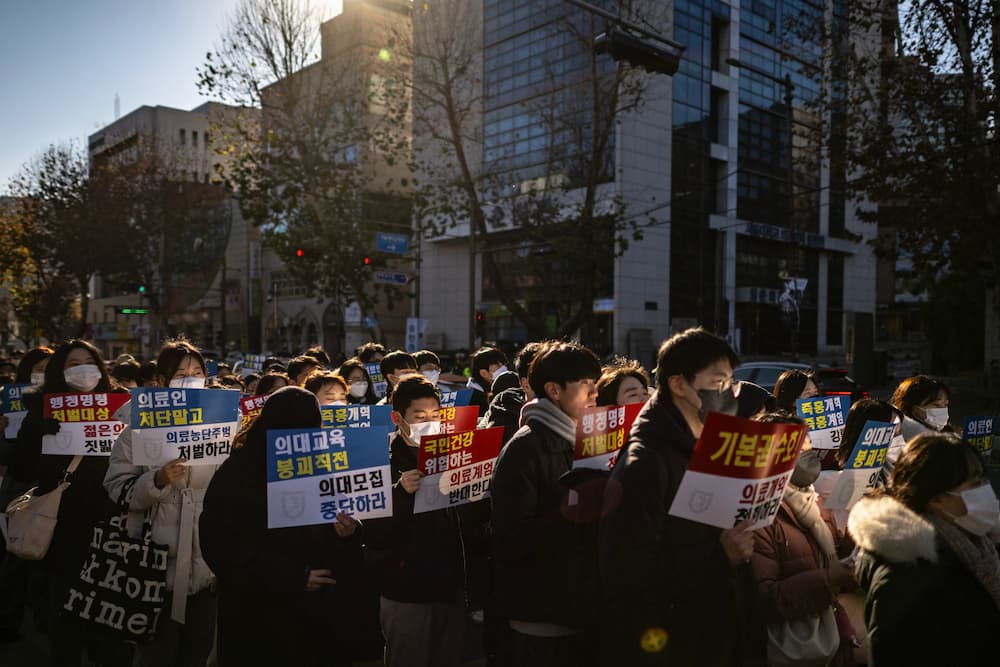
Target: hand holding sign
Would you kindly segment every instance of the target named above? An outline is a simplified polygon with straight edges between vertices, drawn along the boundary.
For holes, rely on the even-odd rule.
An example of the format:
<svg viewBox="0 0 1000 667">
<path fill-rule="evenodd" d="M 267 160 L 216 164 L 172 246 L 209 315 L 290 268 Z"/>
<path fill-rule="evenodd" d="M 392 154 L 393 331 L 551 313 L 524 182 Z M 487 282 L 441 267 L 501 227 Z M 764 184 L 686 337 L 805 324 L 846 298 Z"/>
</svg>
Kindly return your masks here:
<svg viewBox="0 0 1000 667">
<path fill-rule="evenodd" d="M 754 551 L 754 533 L 749 529 L 753 522 L 749 520 L 743 520 L 731 529 L 725 530 L 720 534 L 720 541 L 730 563 L 733 567 L 749 561 Z"/>
<path fill-rule="evenodd" d="M 154 483 L 157 489 L 163 489 L 168 485 L 183 478 L 186 474 L 187 468 L 185 458 L 176 458 L 157 470 L 154 477 Z"/>
<path fill-rule="evenodd" d="M 418 470 L 414 469 L 403 472 L 399 481 L 403 489 L 408 493 L 412 495 L 416 493 L 419 488 L 422 475 Z"/>
</svg>

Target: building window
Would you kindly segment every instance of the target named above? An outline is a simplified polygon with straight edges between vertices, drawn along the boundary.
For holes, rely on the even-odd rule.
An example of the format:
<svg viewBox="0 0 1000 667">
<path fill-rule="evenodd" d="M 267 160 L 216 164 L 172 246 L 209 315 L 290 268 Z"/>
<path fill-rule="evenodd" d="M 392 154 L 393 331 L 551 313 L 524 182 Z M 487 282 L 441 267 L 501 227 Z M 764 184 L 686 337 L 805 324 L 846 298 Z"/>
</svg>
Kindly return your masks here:
<svg viewBox="0 0 1000 667">
<path fill-rule="evenodd" d="M 198 132 L 196 131 L 192 131 L 191 138 L 191 143 L 192 147 L 197 148 L 198 146 Z"/>
<path fill-rule="evenodd" d="M 185 145 L 186 141 L 186 130 L 184 129 L 180 129 L 179 132 L 179 142 L 181 145 Z"/>
<path fill-rule="evenodd" d="M 209 145 L 209 133 L 207 130 L 203 132 L 203 145 L 206 150 L 208 149 Z"/>
</svg>

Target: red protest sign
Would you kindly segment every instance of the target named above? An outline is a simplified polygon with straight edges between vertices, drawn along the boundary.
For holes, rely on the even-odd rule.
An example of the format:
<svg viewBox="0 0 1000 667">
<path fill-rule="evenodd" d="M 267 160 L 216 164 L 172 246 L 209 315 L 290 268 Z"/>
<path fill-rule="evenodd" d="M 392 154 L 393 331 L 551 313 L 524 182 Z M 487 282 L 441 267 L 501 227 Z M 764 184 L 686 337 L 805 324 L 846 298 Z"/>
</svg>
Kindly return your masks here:
<svg viewBox="0 0 1000 667">
<path fill-rule="evenodd" d="M 247 397 L 241 399 L 240 403 L 241 419 L 241 427 L 245 427 L 251 420 L 260 414 L 263 405 L 269 396 L 267 395 L 256 395 Z"/>
<path fill-rule="evenodd" d="M 440 408 L 439 418 L 441 422 L 441 434 L 447 434 L 458 433 L 475 429 L 478 421 L 478 406 L 463 406 L 459 407 L 452 406 Z"/>
<path fill-rule="evenodd" d="M 429 475 L 496 458 L 502 446 L 503 427 L 497 427 L 489 429 L 471 430 L 448 434 L 422 436 L 418 455 L 418 470 Z"/>
<path fill-rule="evenodd" d="M 604 406 L 585 409 L 577 423 L 576 440 L 574 446 L 574 467 L 581 467 L 608 470 L 613 466 L 617 454 L 626 445 L 632 424 L 646 403 L 637 403 L 624 406 Z"/>
<path fill-rule="evenodd" d="M 761 423 L 717 413 L 710 413 L 670 509 L 672 515 L 728 529 L 743 520 L 752 520 L 752 529 L 769 525 L 778 511 L 785 486 L 793 470 L 806 429 L 805 425 Z"/>
<path fill-rule="evenodd" d="M 130 395 L 126 393 L 65 393 L 61 394 L 44 394 L 43 417 L 54 419 L 64 423 L 110 421 L 113 415 L 119 408 L 130 400 Z"/>
</svg>

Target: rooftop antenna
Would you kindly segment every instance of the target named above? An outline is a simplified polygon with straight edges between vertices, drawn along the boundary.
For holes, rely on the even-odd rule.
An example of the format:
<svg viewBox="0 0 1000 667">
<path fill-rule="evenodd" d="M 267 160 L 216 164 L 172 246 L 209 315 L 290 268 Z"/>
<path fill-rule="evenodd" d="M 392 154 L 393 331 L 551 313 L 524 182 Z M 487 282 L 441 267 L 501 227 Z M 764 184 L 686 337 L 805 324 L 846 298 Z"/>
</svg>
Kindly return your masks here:
<svg viewBox="0 0 1000 667">
<path fill-rule="evenodd" d="M 117 92 L 114 99 L 114 120 L 118 120 L 120 116 L 120 98 Z"/>
</svg>

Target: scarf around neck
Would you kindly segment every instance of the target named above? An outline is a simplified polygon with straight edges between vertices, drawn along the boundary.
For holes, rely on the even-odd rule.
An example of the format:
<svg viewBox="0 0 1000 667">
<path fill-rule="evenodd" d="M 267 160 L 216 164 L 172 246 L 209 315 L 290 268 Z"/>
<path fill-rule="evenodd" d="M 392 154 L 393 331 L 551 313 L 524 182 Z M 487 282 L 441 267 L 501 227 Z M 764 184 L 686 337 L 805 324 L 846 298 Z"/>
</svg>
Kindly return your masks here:
<svg viewBox="0 0 1000 667">
<path fill-rule="evenodd" d="M 979 582 L 990 595 L 996 606 L 1000 610 L 1000 558 L 992 541 L 987 538 L 969 534 L 948 520 L 929 511 L 924 517 L 933 524 L 936 532 L 956 555 L 962 564 Z"/>
<path fill-rule="evenodd" d="M 521 417 L 522 423 L 526 423 L 535 418 L 558 435 L 563 439 L 573 443 L 576 438 L 576 421 L 565 413 L 557 406 L 548 399 L 539 399 L 534 403 L 529 403 L 524 406 Z"/>
<path fill-rule="evenodd" d="M 833 536 L 829 527 L 822 517 L 818 501 L 818 495 L 812 487 L 798 487 L 788 483 L 785 488 L 783 500 L 801 526 L 808 530 L 819 546 L 823 557 L 823 566 L 826 567 L 832 559 L 836 558 L 836 550 Z"/>
</svg>

